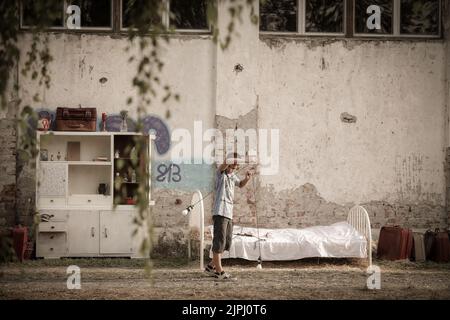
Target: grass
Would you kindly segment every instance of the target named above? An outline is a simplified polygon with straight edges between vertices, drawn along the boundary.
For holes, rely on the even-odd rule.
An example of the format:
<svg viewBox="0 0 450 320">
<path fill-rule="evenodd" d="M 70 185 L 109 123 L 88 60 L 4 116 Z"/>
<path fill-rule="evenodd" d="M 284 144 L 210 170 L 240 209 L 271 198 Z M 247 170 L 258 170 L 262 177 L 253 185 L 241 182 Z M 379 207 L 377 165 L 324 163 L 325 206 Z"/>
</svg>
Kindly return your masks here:
<svg viewBox="0 0 450 320">
<path fill-rule="evenodd" d="M 76 265 L 80 267 L 105 268 L 124 268 L 141 269 L 145 268 L 148 261 L 147 259 L 110 258 L 62 258 L 60 259 L 45 259 L 27 260 L 21 263 L 17 261 L 6 264 L 3 267 L 22 267 L 26 268 L 41 267 L 65 267 L 69 265 Z M 155 268 L 180 268 L 187 267 L 190 265 L 186 258 L 168 258 L 164 259 L 151 259 L 151 265 Z"/>
<path fill-rule="evenodd" d="M 4 264 L 3 267 L 19 267 L 23 268 L 44 267 L 65 267 L 69 265 L 76 265 L 80 267 L 105 268 L 119 268 L 142 269 L 146 267 L 148 260 L 144 259 L 112 258 L 62 258 L 60 259 L 47 259 L 27 260 L 22 263 L 17 261 Z M 263 266 L 269 268 L 318 268 L 346 266 L 364 269 L 367 268 L 366 260 L 356 259 L 311 258 L 294 261 L 270 262 L 263 262 Z M 429 261 L 425 262 L 393 261 L 380 260 L 374 259 L 373 264 L 385 269 L 408 270 L 450 270 L 450 263 L 437 263 Z M 176 258 L 178 257 L 164 258 L 158 257 L 151 260 L 151 266 L 156 269 L 198 268 L 198 259 L 190 261 L 185 257 Z M 252 268 L 256 266 L 257 262 L 238 259 L 225 259 L 222 264 L 226 267 L 233 267 Z M 209 260 L 205 257 L 205 264 Z"/>
</svg>

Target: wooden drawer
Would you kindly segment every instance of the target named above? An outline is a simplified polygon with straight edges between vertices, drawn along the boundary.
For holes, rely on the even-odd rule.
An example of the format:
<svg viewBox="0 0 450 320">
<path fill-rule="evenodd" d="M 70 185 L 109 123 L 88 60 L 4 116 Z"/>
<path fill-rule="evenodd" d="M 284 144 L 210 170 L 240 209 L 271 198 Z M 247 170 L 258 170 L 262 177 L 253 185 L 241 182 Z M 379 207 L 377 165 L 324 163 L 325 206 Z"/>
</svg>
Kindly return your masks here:
<svg viewBox="0 0 450 320">
<path fill-rule="evenodd" d="M 67 237 L 65 232 L 54 233 L 40 232 L 38 236 L 37 249 L 37 253 L 38 257 L 58 257 L 67 255 Z"/>
<path fill-rule="evenodd" d="M 65 197 L 40 197 L 38 202 L 40 207 L 53 207 L 64 206 L 66 205 L 66 201 Z"/>
<path fill-rule="evenodd" d="M 97 206 L 112 205 L 112 196 L 96 195 L 92 194 L 94 195 L 73 195 L 69 196 L 69 198 L 68 202 L 69 206 Z"/>
<path fill-rule="evenodd" d="M 39 233 L 40 232 L 47 232 L 51 233 L 56 232 L 66 232 L 67 230 L 67 224 L 64 222 L 53 222 L 49 221 L 51 222 L 40 222 L 38 226 Z"/>
</svg>

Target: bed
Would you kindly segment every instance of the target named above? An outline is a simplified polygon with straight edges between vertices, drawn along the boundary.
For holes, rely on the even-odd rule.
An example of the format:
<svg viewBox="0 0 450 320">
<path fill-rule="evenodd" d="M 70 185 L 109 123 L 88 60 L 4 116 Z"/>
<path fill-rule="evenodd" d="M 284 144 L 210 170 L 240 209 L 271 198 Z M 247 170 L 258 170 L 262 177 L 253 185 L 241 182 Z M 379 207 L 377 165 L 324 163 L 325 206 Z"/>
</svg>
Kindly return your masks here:
<svg viewBox="0 0 450 320">
<path fill-rule="evenodd" d="M 257 262 L 260 255 L 259 245 L 261 245 L 261 261 L 289 261 L 316 257 L 339 258 L 356 258 L 367 259 L 369 266 L 372 265 L 372 246 L 371 227 L 369 215 L 363 206 L 355 206 L 349 210 L 347 220 L 327 226 L 317 226 L 299 229 L 274 229 L 260 228 L 258 237 L 258 229 L 250 227 L 234 226 L 232 246 L 229 251 L 224 252 L 222 258 L 239 258 Z M 190 218 L 190 226 L 200 231 L 200 249 L 202 253 L 204 244 L 204 231 L 213 235 L 212 225 L 205 229 L 204 222 L 204 214 L 200 207 L 198 212 L 193 212 Z M 204 263 L 201 254 L 201 269 Z M 197 195 L 197 199 L 201 199 L 201 195 Z"/>
<path fill-rule="evenodd" d="M 258 238 L 258 230 L 254 228 L 234 226 L 233 231 L 233 238 L 232 245 L 229 251 L 224 252 L 222 258 L 239 258 L 253 261 L 257 261 L 261 253 L 261 261 L 289 261 L 315 257 L 340 258 L 357 258 L 368 259 L 371 266 L 371 240 L 370 223 L 368 215 L 365 209 L 361 205 L 351 209 L 348 215 L 347 221 L 340 222 L 327 226 L 316 226 L 299 229 L 272 229 L 260 228 Z M 212 225 L 210 229 L 212 235 Z"/>
</svg>

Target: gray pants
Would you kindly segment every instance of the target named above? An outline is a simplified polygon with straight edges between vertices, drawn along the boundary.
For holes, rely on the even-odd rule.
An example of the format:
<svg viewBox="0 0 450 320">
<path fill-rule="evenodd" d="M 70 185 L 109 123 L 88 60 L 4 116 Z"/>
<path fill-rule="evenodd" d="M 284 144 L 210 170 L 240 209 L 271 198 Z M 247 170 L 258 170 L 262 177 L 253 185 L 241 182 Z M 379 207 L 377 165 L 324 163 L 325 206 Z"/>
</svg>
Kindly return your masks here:
<svg viewBox="0 0 450 320">
<path fill-rule="evenodd" d="M 213 233 L 214 231 L 213 238 L 213 244 L 212 249 L 213 253 L 221 254 L 225 251 L 229 251 L 232 242 L 232 238 L 233 224 L 231 219 L 216 215 L 213 218 L 213 227 L 214 225 Z"/>
</svg>

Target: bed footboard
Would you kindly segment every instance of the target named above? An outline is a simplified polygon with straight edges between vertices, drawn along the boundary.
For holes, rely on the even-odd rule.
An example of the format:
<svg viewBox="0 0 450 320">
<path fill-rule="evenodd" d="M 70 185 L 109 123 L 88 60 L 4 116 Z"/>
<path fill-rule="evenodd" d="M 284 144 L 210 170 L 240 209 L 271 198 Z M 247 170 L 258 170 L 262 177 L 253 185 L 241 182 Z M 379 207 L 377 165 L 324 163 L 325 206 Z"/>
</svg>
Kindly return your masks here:
<svg viewBox="0 0 450 320">
<path fill-rule="evenodd" d="M 367 254 L 369 265 L 370 267 L 372 264 L 372 242 L 371 225 L 368 213 L 364 207 L 357 205 L 350 209 L 347 219 L 347 222 L 351 225 L 361 234 L 366 238 L 367 242 Z"/>
</svg>

